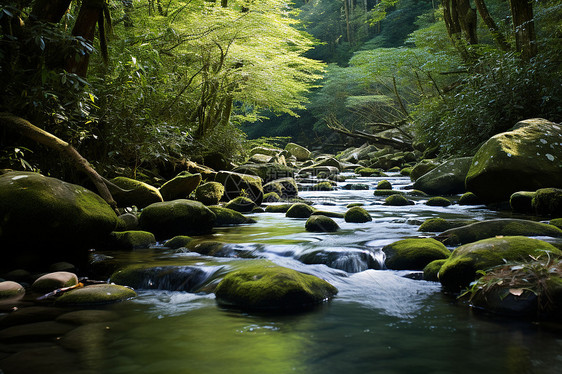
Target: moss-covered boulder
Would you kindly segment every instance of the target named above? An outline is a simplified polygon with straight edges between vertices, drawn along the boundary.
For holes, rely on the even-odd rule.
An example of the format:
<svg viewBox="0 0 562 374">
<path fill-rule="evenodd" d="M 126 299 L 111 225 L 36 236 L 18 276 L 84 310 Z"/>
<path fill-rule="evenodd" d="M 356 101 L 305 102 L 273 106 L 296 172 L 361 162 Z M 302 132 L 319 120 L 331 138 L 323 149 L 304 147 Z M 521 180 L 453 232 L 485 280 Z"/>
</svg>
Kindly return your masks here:
<svg viewBox="0 0 562 374">
<path fill-rule="evenodd" d="M 562 217 L 562 188 L 544 188 L 536 191 L 536 192 L 532 199 L 532 206 L 535 211 L 538 215 L 557 217 Z M 562 173 L 562 165 L 560 171 Z"/>
<path fill-rule="evenodd" d="M 397 194 L 402 195 L 406 194 L 405 193 L 404 191 L 388 189 L 376 189 L 378 190 L 374 190 L 373 195 L 376 196 L 389 196 Z"/>
<path fill-rule="evenodd" d="M 477 271 L 484 270 L 509 262 L 514 261 L 529 260 L 531 256 L 536 257 L 548 251 L 556 255 L 562 255 L 561 251 L 549 243 L 536 239 L 529 238 L 521 236 L 506 236 L 481 240 L 476 242 L 463 245 L 454 250 L 452 254 L 443 265 L 439 272 L 439 278 L 444 288 L 450 291 L 458 291 L 467 286 L 478 277 Z"/>
<path fill-rule="evenodd" d="M 144 248 L 148 248 L 152 245 L 156 244 L 156 239 L 153 233 L 145 231 L 137 230 L 128 230 L 130 231 L 112 232 L 109 241 L 107 247 L 114 250 L 131 250 Z"/>
<path fill-rule="evenodd" d="M 425 238 L 421 239 L 404 239 L 385 246 L 382 249 L 386 256 L 385 264 L 388 269 L 397 270 L 423 270 L 426 265 L 435 260 L 444 259 L 450 257 L 450 251 L 440 242 L 431 238 Z"/>
<path fill-rule="evenodd" d="M 296 182 L 294 178 L 290 177 L 286 177 L 284 178 L 280 178 L 267 183 L 263 185 L 264 193 L 275 192 L 279 194 L 279 196 L 284 198 L 298 196 L 298 187 Z"/>
<path fill-rule="evenodd" d="M 244 196 L 250 198 L 257 206 L 261 205 L 263 198 L 263 193 L 262 180 L 258 175 L 243 174 L 235 172 L 221 171 L 216 176 L 215 181 L 220 183 L 225 187 L 225 191 L 223 197 L 228 201 L 232 200 L 239 196 Z"/>
<path fill-rule="evenodd" d="M 195 189 L 194 199 L 206 205 L 217 205 L 223 196 L 225 191 L 225 189 L 223 185 L 217 182 L 207 182 L 200 185 Z"/>
<path fill-rule="evenodd" d="M 98 195 L 80 186 L 68 183 L 36 173 L 28 172 L 10 172 L 0 176 L 0 249 L 0 268 L 22 266 L 43 266 L 47 263 L 62 261 L 80 263 L 87 260 L 87 250 L 94 247 L 116 227 L 117 216 L 111 207 Z"/>
<path fill-rule="evenodd" d="M 313 165 L 316 166 L 324 166 L 335 167 L 340 171 L 344 170 L 340 162 L 334 158 L 332 157 L 325 157 L 327 158 L 320 159 Z"/>
<path fill-rule="evenodd" d="M 453 228 L 465 226 L 472 223 L 477 222 L 474 220 L 449 220 L 442 218 L 438 217 L 436 218 L 431 218 L 427 219 L 422 223 L 418 229 L 418 231 L 423 232 L 443 232 Z"/>
<path fill-rule="evenodd" d="M 194 239 L 192 237 L 184 235 L 178 235 L 164 242 L 163 246 L 172 249 L 187 248 L 188 244 Z"/>
<path fill-rule="evenodd" d="M 32 287 L 33 291 L 43 293 L 47 293 L 52 291 L 56 289 L 74 286 L 78 284 L 78 277 L 74 273 L 63 271 L 48 273 L 43 275 L 37 279 L 33 282 Z"/>
<path fill-rule="evenodd" d="M 466 179 L 467 190 L 472 191 L 486 203 L 502 201 L 507 201 L 514 192 L 521 191 L 535 191 L 542 188 L 562 188 L 562 148 L 559 143 L 562 136 L 562 126 L 543 120 L 526 120 L 518 124 L 515 130 L 495 135 L 482 145 L 474 157 Z"/>
<path fill-rule="evenodd" d="M 312 186 L 312 190 L 315 191 L 330 191 L 334 190 L 334 188 L 331 183 L 327 181 L 322 181 L 324 182 L 320 182 Z"/>
<path fill-rule="evenodd" d="M 435 260 L 426 265 L 423 269 L 423 279 L 427 281 L 435 281 L 435 282 L 439 281 L 438 275 L 439 271 L 444 263 L 446 262 L 446 259 L 438 259 L 440 260 Z"/>
<path fill-rule="evenodd" d="M 67 305 L 78 306 L 95 305 L 108 304 L 122 301 L 136 297 L 136 292 L 130 288 L 124 286 L 113 284 L 98 284 L 94 285 L 91 285 L 81 288 L 74 289 L 65 293 L 56 299 L 55 304 L 58 305 Z"/>
<path fill-rule="evenodd" d="M 285 146 L 285 150 L 286 150 L 293 156 L 295 156 L 298 161 L 305 161 L 309 159 L 310 159 L 311 152 L 306 148 L 297 144 L 293 143 L 289 143 Z"/>
<path fill-rule="evenodd" d="M 392 184 L 387 180 L 383 180 L 379 182 L 376 187 L 377 190 L 392 190 Z"/>
<path fill-rule="evenodd" d="M 138 217 L 136 214 L 132 213 L 126 213 L 119 215 L 117 220 L 117 224 L 115 228 L 115 231 L 125 231 L 134 230 L 138 228 Z"/>
<path fill-rule="evenodd" d="M 515 212 L 531 214 L 533 211 L 532 201 L 535 194 L 535 191 L 520 191 L 513 193 L 510 197 L 509 202 L 511 209 Z"/>
<path fill-rule="evenodd" d="M 447 198 L 439 196 L 434 196 L 436 197 L 431 197 L 431 198 L 427 200 L 426 205 L 431 206 L 437 206 L 446 207 L 452 204 L 451 203 Z"/>
<path fill-rule="evenodd" d="M 232 170 L 232 172 L 242 174 L 259 176 L 262 180 L 264 184 L 278 179 L 287 178 L 293 178 L 295 174 L 295 169 L 289 166 L 284 165 L 276 163 L 269 163 L 265 164 L 245 164 L 237 167 Z"/>
<path fill-rule="evenodd" d="M 372 221 L 372 217 L 371 216 L 364 208 L 357 206 L 358 207 L 353 207 L 347 210 L 345 214 L 344 218 L 346 222 L 357 223 L 363 223 L 367 222 Z"/>
<path fill-rule="evenodd" d="M 260 262 L 254 265 L 253 264 L 227 274 L 217 287 L 215 293 L 217 301 L 220 305 L 247 310 L 269 312 L 291 312 L 304 310 L 326 301 L 337 294 L 337 289 L 327 282 L 317 277 L 272 264 Z"/>
<path fill-rule="evenodd" d="M 470 192 L 466 192 L 460 196 L 458 203 L 460 205 L 479 205 L 483 204 L 483 203 L 474 193 Z"/>
<path fill-rule="evenodd" d="M 216 218 L 215 223 L 215 227 L 220 227 L 244 224 L 254 223 L 257 222 L 253 219 L 245 216 L 238 211 L 224 207 L 214 206 L 210 206 L 209 209 L 215 214 Z"/>
<path fill-rule="evenodd" d="M 370 269 L 381 269 L 381 265 L 369 250 L 353 248 L 343 248 L 335 247 L 333 248 L 326 248 L 309 250 L 302 253 L 296 258 L 300 261 L 306 264 L 323 264 L 329 267 L 342 270 L 352 274 Z"/>
<path fill-rule="evenodd" d="M 338 224 L 331 218 L 324 215 L 311 215 L 308 219 L 305 224 L 305 230 L 312 232 L 334 232 L 340 229 L 339 228 Z"/>
<path fill-rule="evenodd" d="M 315 210 L 315 209 L 308 205 L 303 203 L 296 203 L 291 206 L 286 212 L 286 217 L 293 218 L 309 218 Z"/>
<path fill-rule="evenodd" d="M 411 171 L 410 175 L 411 181 L 415 181 L 422 176 L 435 168 L 441 164 L 442 163 L 435 159 L 425 159 L 414 165 Z"/>
<path fill-rule="evenodd" d="M 360 183 L 350 183 L 343 186 L 342 187 L 343 190 L 369 190 L 369 185 Z"/>
<path fill-rule="evenodd" d="M 550 220 L 549 224 L 554 226 L 560 229 L 562 229 L 562 218 L 558 218 Z"/>
<path fill-rule="evenodd" d="M 385 199 L 384 205 L 395 206 L 401 206 L 412 205 L 416 204 L 413 201 L 409 200 L 404 196 L 401 194 L 392 194 Z"/>
<path fill-rule="evenodd" d="M 122 189 L 121 190 L 109 188 L 113 197 L 119 207 L 126 207 L 135 206 L 141 209 L 153 203 L 162 202 L 163 198 L 158 188 L 137 180 L 125 177 L 118 177 L 111 179 L 111 182 Z"/>
<path fill-rule="evenodd" d="M 266 203 L 274 203 L 281 202 L 282 200 L 279 194 L 275 192 L 269 192 L 264 194 L 263 202 Z"/>
<path fill-rule="evenodd" d="M 208 268 L 205 269 L 198 266 L 174 265 L 162 265 L 158 266 L 143 264 L 130 265 L 112 274 L 110 278 L 110 282 L 138 289 L 155 289 L 173 291 L 198 292 L 199 290 L 211 276 Z"/>
<path fill-rule="evenodd" d="M 416 179 L 413 185 L 415 189 L 418 189 L 432 195 L 451 195 L 465 192 L 465 180 L 473 158 L 469 157 L 451 159 L 439 165 Z"/>
<path fill-rule="evenodd" d="M 256 206 L 256 205 L 250 198 L 243 196 L 239 196 L 234 199 L 228 202 L 225 207 L 228 209 L 234 210 L 238 212 L 244 213 L 248 213 L 252 211 Z"/>
<path fill-rule="evenodd" d="M 16 282 L 12 281 L 0 281 L 0 300 L 23 296 L 25 293 L 25 288 L 20 284 Z"/>
<path fill-rule="evenodd" d="M 405 167 L 400 170 L 400 174 L 404 176 L 411 176 L 412 170 L 414 168 L 410 167 Z"/>
<path fill-rule="evenodd" d="M 177 176 L 172 179 L 168 181 L 159 188 L 160 193 L 164 201 L 168 201 L 178 199 L 186 198 L 197 188 L 201 181 L 202 177 L 200 173 L 192 174 L 186 171 L 181 171 Z"/>
<path fill-rule="evenodd" d="M 539 236 L 562 237 L 562 230 L 547 224 L 528 220 L 516 219 L 495 219 L 491 220 L 481 221 L 464 226 L 447 230 L 435 238 L 447 245 L 459 245 L 497 236 Z"/>
<path fill-rule="evenodd" d="M 158 240 L 171 238 L 177 235 L 197 235 L 211 233 L 216 218 L 213 212 L 199 202 L 183 199 L 179 199 L 172 201 L 152 204 L 144 209 L 141 214 L 139 220 L 139 225 L 142 230 L 152 232 Z"/>
<path fill-rule="evenodd" d="M 372 176 L 375 177 L 382 176 L 382 170 L 377 168 L 375 168 L 361 167 L 354 170 L 355 174 L 358 174 L 363 177 L 368 177 Z"/>
</svg>

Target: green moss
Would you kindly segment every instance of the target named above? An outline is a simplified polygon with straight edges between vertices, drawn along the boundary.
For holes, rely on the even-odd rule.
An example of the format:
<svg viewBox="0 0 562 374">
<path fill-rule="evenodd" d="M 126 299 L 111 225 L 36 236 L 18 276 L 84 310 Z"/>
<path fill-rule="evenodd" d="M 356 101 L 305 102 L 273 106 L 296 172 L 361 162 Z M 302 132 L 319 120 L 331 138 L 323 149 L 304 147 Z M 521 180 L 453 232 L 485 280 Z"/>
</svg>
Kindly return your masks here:
<svg viewBox="0 0 562 374">
<path fill-rule="evenodd" d="M 450 252 L 443 244 L 432 238 L 424 238 L 422 239 L 408 239 L 400 240 L 386 246 L 382 249 L 386 256 L 386 264 L 387 268 L 395 270 L 423 270 L 426 265 L 435 260 L 444 259 L 450 257 Z"/>
<path fill-rule="evenodd" d="M 410 176 L 413 168 L 411 167 L 405 167 L 400 170 L 400 174 L 404 176 Z"/>
<path fill-rule="evenodd" d="M 112 284 L 97 284 L 75 289 L 65 293 L 56 299 L 55 304 L 58 305 L 95 305 L 113 303 L 136 297 L 136 292 L 128 287 Z"/>
<path fill-rule="evenodd" d="M 389 196 L 397 194 L 404 195 L 405 193 L 404 191 L 388 189 L 376 189 L 378 190 L 374 190 L 374 196 Z"/>
<path fill-rule="evenodd" d="M 390 182 L 387 180 L 383 180 L 379 182 L 376 187 L 377 190 L 392 190 L 392 186 Z"/>
<path fill-rule="evenodd" d="M 408 196 L 421 197 L 426 197 L 430 196 L 428 194 L 424 192 L 419 190 L 414 189 L 412 190 L 408 190 L 407 193 Z"/>
<path fill-rule="evenodd" d="M 288 209 L 286 213 L 286 217 L 293 218 L 309 218 L 311 215 L 315 210 L 315 209 L 306 204 L 302 203 L 298 203 L 294 204 Z"/>
<path fill-rule="evenodd" d="M 148 248 L 152 245 L 156 243 L 155 235 L 146 231 L 138 231 L 133 231 L 113 232 L 111 235 L 111 249 L 126 250 L 138 249 L 143 248 Z"/>
<path fill-rule="evenodd" d="M 377 169 L 364 167 L 359 167 L 354 170 L 355 174 L 358 174 L 364 177 L 368 177 L 370 176 L 374 177 L 381 176 L 382 171 L 381 169 Z"/>
<path fill-rule="evenodd" d="M 421 177 L 423 175 L 437 167 L 439 165 L 439 161 L 432 159 L 427 159 L 421 161 L 414 166 L 410 174 L 411 179 L 414 181 Z"/>
<path fill-rule="evenodd" d="M 554 226 L 560 229 L 562 229 L 562 218 L 558 218 L 550 220 L 549 224 Z"/>
<path fill-rule="evenodd" d="M 214 213 L 216 217 L 215 224 L 216 227 L 220 227 L 234 225 L 251 223 L 255 223 L 256 221 L 252 219 L 245 216 L 239 212 L 231 209 L 215 206 L 210 206 L 209 209 Z"/>
<path fill-rule="evenodd" d="M 200 173 L 192 174 L 186 171 L 181 171 L 177 176 L 170 180 L 165 183 L 159 189 L 160 193 L 165 201 L 168 201 L 176 199 L 186 198 L 197 188 L 201 181 L 202 177 Z"/>
<path fill-rule="evenodd" d="M 460 205 L 478 205 L 482 204 L 481 200 L 473 193 L 471 192 L 467 192 L 462 195 L 461 196 L 458 203 Z"/>
<path fill-rule="evenodd" d="M 158 188 L 155 187 L 143 182 L 125 177 L 118 177 L 111 179 L 111 182 L 126 191 L 125 192 L 117 190 L 111 190 L 113 196 L 119 207 L 124 207 L 135 206 L 141 209 L 153 203 L 162 202 L 163 198 Z"/>
<path fill-rule="evenodd" d="M 330 191 L 334 190 L 334 188 L 331 183 L 326 181 L 327 182 L 321 182 L 316 184 L 311 188 L 315 191 Z"/>
<path fill-rule="evenodd" d="M 296 311 L 308 308 L 324 301 L 332 297 L 337 293 L 337 289 L 324 280 L 311 275 L 300 273 L 294 270 L 267 263 L 247 267 L 230 273 L 219 283 L 215 291 L 217 302 L 224 306 L 230 306 L 242 309 L 264 311 Z"/>
<path fill-rule="evenodd" d="M 532 206 L 537 214 L 545 216 L 562 217 L 562 189 L 558 188 L 544 188 L 537 190 L 535 194 L 532 199 Z"/>
<path fill-rule="evenodd" d="M 242 196 L 239 196 L 234 199 L 228 202 L 225 207 L 228 209 L 234 210 L 238 212 L 245 213 L 253 211 L 251 210 L 257 205 L 250 198 Z"/>
<path fill-rule="evenodd" d="M 468 286 L 472 281 L 476 279 L 478 270 L 485 270 L 495 266 L 503 264 L 506 261 L 514 261 L 527 260 L 532 256 L 536 257 L 548 251 L 556 255 L 562 255 L 562 252 L 549 243 L 536 239 L 529 238 L 521 236 L 506 236 L 504 237 L 490 238 L 461 246 L 454 250 L 450 257 L 443 265 L 439 273 L 439 278 L 443 286 L 447 289 L 453 291 L 459 291 L 464 287 Z"/>
<path fill-rule="evenodd" d="M 421 224 L 417 231 L 424 232 L 443 232 L 450 229 L 467 225 L 475 222 L 475 220 L 448 220 L 441 218 L 431 218 L 426 220 Z"/>
<path fill-rule="evenodd" d="M 263 202 L 269 203 L 276 202 L 280 202 L 281 200 L 281 198 L 277 192 L 269 192 L 264 195 Z"/>
<path fill-rule="evenodd" d="M 519 191 L 512 194 L 509 201 L 511 208 L 514 212 L 527 213 L 532 213 L 534 209 L 533 210 L 532 201 L 535 195 L 535 191 Z"/>
<path fill-rule="evenodd" d="M 225 190 L 223 185 L 217 182 L 208 182 L 196 187 L 194 199 L 206 205 L 214 205 L 218 204 L 223 195 Z"/>
<path fill-rule="evenodd" d="M 343 186 L 342 189 L 347 190 L 369 190 L 369 185 L 360 183 L 351 183 Z"/>
<path fill-rule="evenodd" d="M 400 206 L 413 205 L 414 203 L 407 199 L 407 198 L 400 194 L 394 194 L 390 196 L 388 196 L 385 200 L 384 205 L 396 206 Z"/>
<path fill-rule="evenodd" d="M 426 203 L 426 205 L 433 206 L 438 206 L 445 207 L 451 205 L 451 202 L 447 199 L 443 197 L 437 196 L 429 199 Z"/>
<path fill-rule="evenodd" d="M 345 214 L 344 218 L 346 222 L 358 223 L 362 223 L 372 221 L 372 217 L 370 215 L 364 208 L 360 207 L 351 207 Z"/>
<path fill-rule="evenodd" d="M 188 236 L 178 235 L 180 236 L 176 236 L 171 239 L 166 241 L 163 245 L 168 248 L 173 249 L 177 249 L 183 247 L 187 247 L 187 245 L 194 239 Z"/>
<path fill-rule="evenodd" d="M 496 219 L 477 222 L 464 226 L 447 230 L 438 236 L 438 239 L 447 245 L 456 245 L 469 243 L 488 238 L 498 236 L 541 236 L 562 237 L 562 230 L 547 224 L 533 221 L 517 219 Z"/>
<path fill-rule="evenodd" d="M 277 204 L 275 205 L 269 205 L 265 208 L 265 212 L 278 213 L 285 213 L 295 204 Z"/>
<path fill-rule="evenodd" d="M 351 203 L 346 206 L 346 208 L 347 208 L 360 207 L 366 205 L 363 203 Z"/>
<path fill-rule="evenodd" d="M 333 232 L 338 231 L 339 227 L 336 222 L 332 219 L 324 215 L 311 215 L 306 222 L 305 227 L 306 230 L 312 232 Z"/>
<path fill-rule="evenodd" d="M 438 275 L 439 271 L 444 263 L 446 262 L 446 259 L 438 259 L 440 260 L 435 260 L 426 265 L 423 270 L 423 279 L 429 281 L 439 281 Z"/>
</svg>

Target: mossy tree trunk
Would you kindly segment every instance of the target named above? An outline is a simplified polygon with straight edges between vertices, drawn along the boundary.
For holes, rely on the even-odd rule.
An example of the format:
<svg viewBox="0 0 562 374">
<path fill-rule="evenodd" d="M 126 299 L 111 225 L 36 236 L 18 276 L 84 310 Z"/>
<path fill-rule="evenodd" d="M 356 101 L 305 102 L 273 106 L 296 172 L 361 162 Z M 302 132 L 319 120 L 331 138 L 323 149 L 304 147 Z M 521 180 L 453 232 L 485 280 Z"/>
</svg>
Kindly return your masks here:
<svg viewBox="0 0 562 374">
<path fill-rule="evenodd" d="M 521 53 L 522 57 L 526 62 L 537 54 L 536 38 L 534 25 L 533 8 L 532 2 L 528 0 L 509 0 L 516 42 L 516 50 Z"/>
</svg>

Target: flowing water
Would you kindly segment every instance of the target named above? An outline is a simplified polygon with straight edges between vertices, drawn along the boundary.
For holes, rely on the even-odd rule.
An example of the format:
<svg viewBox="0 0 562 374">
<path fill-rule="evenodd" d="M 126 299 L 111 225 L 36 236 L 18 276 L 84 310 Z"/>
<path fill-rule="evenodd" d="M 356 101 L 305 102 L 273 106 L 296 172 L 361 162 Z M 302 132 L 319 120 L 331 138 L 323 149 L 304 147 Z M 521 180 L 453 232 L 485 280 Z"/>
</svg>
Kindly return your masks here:
<svg viewBox="0 0 562 374">
<path fill-rule="evenodd" d="M 341 184 L 368 183 L 371 189 L 362 191 L 301 192 L 299 196 L 314 201 L 317 209 L 344 213 L 348 203 L 362 202 L 373 218 L 372 223 L 345 223 L 343 219 L 335 219 L 342 229 L 335 233 L 309 233 L 304 230 L 305 219 L 288 219 L 282 213 L 261 213 L 250 215 L 257 220 L 256 224 L 216 229 L 214 234 L 201 239 L 224 242 L 232 257 L 219 258 L 157 248 L 129 253 L 109 253 L 125 263 L 149 262 L 158 265 L 184 265 L 198 268 L 206 282 L 217 282 L 223 274 L 246 261 L 269 261 L 323 278 L 338 288 L 339 294 L 331 301 L 307 313 L 287 315 L 262 315 L 218 308 L 212 293 L 160 290 L 138 290 L 139 298 L 111 307 L 124 317 L 111 327 L 111 337 L 104 347 L 83 351 L 84 360 L 90 368 L 107 374 L 206 373 L 211 374 L 290 373 L 562 373 L 562 333 L 555 328 L 521 321 L 476 314 L 469 307 L 442 293 L 439 283 L 405 278 L 411 272 L 369 269 L 368 262 L 379 266 L 384 263 L 383 246 L 399 239 L 422 236 L 417 230 L 420 223 L 430 217 L 486 219 L 500 217 L 499 213 L 476 206 L 431 207 L 423 204 L 426 198 L 416 198 L 416 205 L 392 207 L 382 205 L 384 197 L 373 197 L 373 190 L 380 178 L 358 178 Z M 320 249 L 343 254 L 329 266 L 321 264 L 305 264 L 298 260 L 302 254 Z M 388 178 L 396 189 L 404 189 L 410 179 L 395 175 Z"/>
</svg>

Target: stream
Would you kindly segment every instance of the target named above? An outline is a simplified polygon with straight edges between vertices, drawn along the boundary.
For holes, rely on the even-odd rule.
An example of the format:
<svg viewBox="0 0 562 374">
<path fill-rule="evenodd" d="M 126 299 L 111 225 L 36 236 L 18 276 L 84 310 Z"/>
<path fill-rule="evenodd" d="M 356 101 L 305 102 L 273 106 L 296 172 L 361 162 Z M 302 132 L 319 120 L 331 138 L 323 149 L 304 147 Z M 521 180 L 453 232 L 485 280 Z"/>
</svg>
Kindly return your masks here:
<svg viewBox="0 0 562 374">
<path fill-rule="evenodd" d="M 280 213 L 259 213 L 248 215 L 257 220 L 256 224 L 219 228 L 211 235 L 197 239 L 221 241 L 238 257 L 205 257 L 192 252 L 154 248 L 129 252 L 106 252 L 125 264 L 142 263 L 188 265 L 200 268 L 210 283 L 218 281 L 224 274 L 244 261 L 268 261 L 323 278 L 338 288 L 339 292 L 333 300 L 311 311 L 287 315 L 263 315 L 218 308 L 213 293 L 195 293 L 161 290 L 139 290 L 137 299 L 110 306 L 123 317 L 112 325 L 108 341 L 101 347 L 94 340 L 78 354 L 87 367 L 101 373 L 169 374 L 174 373 L 244 374 L 253 373 L 444 373 L 560 373 L 562 365 L 562 333 L 552 327 L 476 313 L 466 305 L 442 293 L 439 283 L 411 279 L 406 276 L 413 272 L 367 269 L 365 258 L 381 266 L 384 262 L 383 246 L 403 238 L 427 236 L 417 231 L 419 224 L 430 217 L 485 219 L 501 217 L 501 213 L 478 206 L 431 207 L 424 204 L 427 198 L 415 197 L 416 205 L 393 207 L 382 205 L 384 198 L 374 196 L 373 191 L 380 180 L 388 179 L 395 189 L 405 189 L 411 180 L 396 173 L 384 178 L 355 178 L 338 184 L 363 183 L 370 185 L 370 190 L 304 191 L 298 195 L 312 201 L 317 209 L 344 213 L 349 203 L 362 203 L 374 220 L 367 223 L 346 223 L 342 218 L 335 218 L 341 229 L 334 233 L 311 233 L 304 230 L 305 219 L 291 219 Z M 319 249 L 341 252 L 342 256 L 329 267 L 322 264 L 307 265 L 298 260 L 302 254 Z"/>
</svg>

